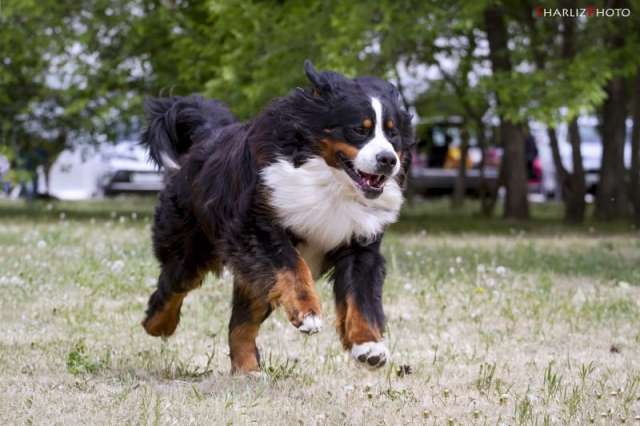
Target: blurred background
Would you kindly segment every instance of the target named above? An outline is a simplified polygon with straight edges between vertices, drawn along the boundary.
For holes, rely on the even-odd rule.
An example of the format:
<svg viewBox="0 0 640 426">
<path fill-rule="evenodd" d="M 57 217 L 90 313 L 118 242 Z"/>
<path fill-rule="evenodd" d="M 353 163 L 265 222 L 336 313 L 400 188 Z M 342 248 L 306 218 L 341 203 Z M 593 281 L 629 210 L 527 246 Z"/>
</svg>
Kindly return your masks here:
<svg viewBox="0 0 640 426">
<path fill-rule="evenodd" d="M 350 1 L 300 1 L 132 0 L 56 1 L 0 0 L 0 198 L 34 200 L 40 198 L 71 200 L 101 199 L 120 194 L 157 192 L 163 186 L 163 172 L 154 169 L 136 142 L 144 125 L 142 103 L 145 96 L 201 94 L 225 101 L 238 116 L 248 120 L 272 99 L 306 83 L 302 69 L 303 59 L 310 58 L 319 69 L 332 69 L 350 75 L 378 75 L 397 85 L 405 106 L 412 112 L 417 142 L 407 199 L 414 204 L 431 197 L 448 198 L 447 209 L 473 208 L 474 214 L 525 220 L 548 207 L 563 221 L 578 223 L 590 220 L 640 222 L 640 10 L 638 1 L 607 1 L 587 5 L 576 1 Z"/>
</svg>

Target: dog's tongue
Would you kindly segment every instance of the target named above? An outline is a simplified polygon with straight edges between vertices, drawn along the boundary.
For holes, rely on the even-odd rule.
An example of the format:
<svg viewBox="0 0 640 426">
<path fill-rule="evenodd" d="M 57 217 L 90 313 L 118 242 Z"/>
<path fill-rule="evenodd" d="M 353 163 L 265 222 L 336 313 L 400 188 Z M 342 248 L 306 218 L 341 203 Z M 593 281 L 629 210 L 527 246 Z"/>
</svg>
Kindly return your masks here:
<svg viewBox="0 0 640 426">
<path fill-rule="evenodd" d="M 363 182 L 367 185 L 373 187 L 378 187 L 382 184 L 384 180 L 384 176 L 382 175 L 375 175 L 362 172 L 360 172 Z"/>
</svg>

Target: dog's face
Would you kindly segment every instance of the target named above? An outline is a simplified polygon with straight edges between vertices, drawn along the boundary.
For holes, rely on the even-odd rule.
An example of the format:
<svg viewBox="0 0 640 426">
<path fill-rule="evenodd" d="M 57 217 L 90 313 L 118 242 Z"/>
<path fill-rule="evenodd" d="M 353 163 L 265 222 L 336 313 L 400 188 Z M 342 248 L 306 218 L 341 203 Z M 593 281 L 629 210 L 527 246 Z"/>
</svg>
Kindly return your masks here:
<svg viewBox="0 0 640 426">
<path fill-rule="evenodd" d="M 366 198 L 376 198 L 382 194 L 385 184 L 400 173 L 411 142 L 410 115 L 400 106 L 398 92 L 392 84 L 378 78 L 370 77 L 350 79 L 333 72 L 318 73 L 308 60 L 305 64 L 305 71 L 313 86 L 313 94 L 324 107 L 318 117 L 314 117 L 319 134 L 313 138 L 319 143 L 320 153 L 328 165 L 344 171 L 351 179 L 356 187 Z"/>
</svg>

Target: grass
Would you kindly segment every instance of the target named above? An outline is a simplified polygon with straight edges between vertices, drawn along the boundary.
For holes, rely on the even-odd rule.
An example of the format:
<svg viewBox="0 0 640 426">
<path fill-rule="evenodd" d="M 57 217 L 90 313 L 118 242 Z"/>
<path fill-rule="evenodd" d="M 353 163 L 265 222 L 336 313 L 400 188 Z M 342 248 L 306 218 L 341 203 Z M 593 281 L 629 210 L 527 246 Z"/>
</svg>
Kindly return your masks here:
<svg viewBox="0 0 640 426">
<path fill-rule="evenodd" d="M 640 245 L 639 233 L 625 223 L 563 226 L 558 205 L 535 206 L 533 222 L 522 224 L 477 218 L 468 209 L 451 214 L 444 202 L 426 203 L 409 208 L 386 236 L 384 247 L 389 271 L 384 296 L 388 320 L 387 338 L 394 361 L 377 373 L 358 368 L 341 349 L 334 330 L 327 326 L 318 336 L 301 336 L 279 311 L 265 322 L 259 339 L 265 373 L 258 377 L 230 377 L 226 334 L 231 288 L 231 277 L 211 278 L 186 300 L 177 335 L 166 341 L 146 336 L 139 324 L 158 270 L 150 251 L 149 232 L 153 201 L 148 199 L 126 199 L 90 203 L 0 204 L 0 321 L 0 423 L 5 424 L 377 424 L 637 424 L 640 420 Z M 335 319 L 329 283 L 318 282 L 328 324 Z"/>
</svg>

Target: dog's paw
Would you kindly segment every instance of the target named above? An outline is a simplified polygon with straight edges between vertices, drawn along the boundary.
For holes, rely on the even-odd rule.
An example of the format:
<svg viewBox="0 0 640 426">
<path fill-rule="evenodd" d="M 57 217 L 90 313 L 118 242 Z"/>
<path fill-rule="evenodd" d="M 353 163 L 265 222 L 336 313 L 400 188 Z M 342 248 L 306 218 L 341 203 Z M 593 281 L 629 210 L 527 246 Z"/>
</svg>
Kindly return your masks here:
<svg viewBox="0 0 640 426">
<path fill-rule="evenodd" d="M 322 327 L 322 319 L 318 316 L 314 314 L 309 314 L 304 317 L 302 322 L 298 328 L 299 331 L 306 334 L 314 334 L 319 332 Z"/>
<path fill-rule="evenodd" d="M 383 342 L 375 342 L 367 342 L 360 344 L 353 344 L 351 351 L 351 356 L 360 363 L 370 368 L 378 368 L 384 366 L 390 358 L 390 354 L 389 351 Z"/>
</svg>

